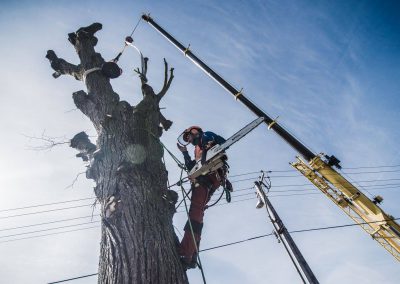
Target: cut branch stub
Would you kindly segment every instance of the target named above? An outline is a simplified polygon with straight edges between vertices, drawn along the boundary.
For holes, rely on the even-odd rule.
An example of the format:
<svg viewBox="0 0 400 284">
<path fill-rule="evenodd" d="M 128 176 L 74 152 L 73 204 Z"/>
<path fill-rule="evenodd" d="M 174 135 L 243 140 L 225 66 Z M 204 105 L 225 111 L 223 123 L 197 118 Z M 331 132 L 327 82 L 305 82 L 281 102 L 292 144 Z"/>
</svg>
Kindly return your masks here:
<svg viewBox="0 0 400 284">
<path fill-rule="evenodd" d="M 70 146 L 80 151 L 81 152 L 75 156 L 80 157 L 85 161 L 89 161 L 89 156 L 93 154 L 93 153 L 96 149 L 96 146 L 89 140 L 88 135 L 84 132 L 80 132 L 73 137 L 70 142 Z"/>
<path fill-rule="evenodd" d="M 94 35 L 96 32 L 102 29 L 102 24 L 100 23 L 94 23 L 86 27 L 82 27 L 79 29 L 74 33 L 69 33 L 68 35 L 68 39 L 72 45 L 76 46 L 77 40 L 82 39 L 91 39 L 92 41 L 92 45 L 96 47 L 98 40 Z"/>
<path fill-rule="evenodd" d="M 58 58 L 56 54 L 53 50 L 48 50 L 46 56 L 47 59 L 49 59 L 52 69 L 55 70 L 55 74 L 54 72 L 52 77 L 57 78 L 61 75 L 67 74 L 73 76 L 77 80 L 82 80 L 82 74 L 83 74 L 81 66 L 72 64 L 61 58 Z"/>
</svg>

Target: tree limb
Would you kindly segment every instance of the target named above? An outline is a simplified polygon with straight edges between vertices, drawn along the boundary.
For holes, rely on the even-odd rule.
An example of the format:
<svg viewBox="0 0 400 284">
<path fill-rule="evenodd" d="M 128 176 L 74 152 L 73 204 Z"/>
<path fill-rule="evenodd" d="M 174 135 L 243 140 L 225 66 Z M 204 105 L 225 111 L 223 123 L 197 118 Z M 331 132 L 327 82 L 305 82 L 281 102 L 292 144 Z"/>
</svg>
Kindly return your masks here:
<svg viewBox="0 0 400 284">
<path fill-rule="evenodd" d="M 64 189 L 73 188 L 79 177 L 81 175 L 86 173 L 86 170 L 85 172 L 81 172 L 77 174 L 72 183 L 73 184 L 71 184 Z"/>
<path fill-rule="evenodd" d="M 82 111 L 82 113 L 89 117 L 93 122 L 96 118 L 95 119 L 96 110 L 96 106 L 94 101 L 92 97 L 82 90 L 81 90 L 74 93 L 72 94 L 74 102 L 78 109 Z"/>
<path fill-rule="evenodd" d="M 161 100 L 168 90 L 171 84 L 174 77 L 173 73 L 174 69 L 175 68 L 171 68 L 170 71 L 170 76 L 168 80 L 168 64 L 164 57 L 165 74 L 164 78 L 164 82 L 162 90 L 157 94 L 158 101 L 162 101 Z"/>
<path fill-rule="evenodd" d="M 142 69 L 140 72 L 139 68 L 138 68 L 134 70 L 137 74 L 138 72 L 139 77 L 141 80 L 142 85 L 146 84 L 148 81 L 146 76 L 147 74 L 147 70 L 148 64 L 147 66 L 148 60 L 148 58 L 146 57 L 144 57 L 144 64 L 141 69 Z"/>
<path fill-rule="evenodd" d="M 80 65 L 76 65 L 72 64 L 61 58 L 58 58 L 56 54 L 53 50 L 48 50 L 46 56 L 46 57 L 50 62 L 52 69 L 55 70 L 55 74 L 54 72 L 52 77 L 57 78 L 61 75 L 69 75 L 73 76 L 77 80 L 82 80 L 82 69 Z"/>
<path fill-rule="evenodd" d="M 88 161 L 90 157 L 96 149 L 96 145 L 95 145 L 89 140 L 88 136 L 85 132 L 81 132 L 77 134 L 70 140 L 70 147 L 74 148 L 80 151 L 81 152 L 75 156 L 80 157 L 85 161 Z"/>
<path fill-rule="evenodd" d="M 82 27 L 78 29 L 75 33 L 69 33 L 68 35 L 68 39 L 71 43 L 71 44 L 75 46 L 76 44 L 76 40 L 79 38 L 89 38 L 93 37 L 95 40 L 94 44 L 93 45 L 94 47 L 97 43 L 97 38 L 94 37 L 94 34 L 98 31 L 102 29 L 102 24 L 100 23 L 94 23 L 86 27 Z"/>
</svg>

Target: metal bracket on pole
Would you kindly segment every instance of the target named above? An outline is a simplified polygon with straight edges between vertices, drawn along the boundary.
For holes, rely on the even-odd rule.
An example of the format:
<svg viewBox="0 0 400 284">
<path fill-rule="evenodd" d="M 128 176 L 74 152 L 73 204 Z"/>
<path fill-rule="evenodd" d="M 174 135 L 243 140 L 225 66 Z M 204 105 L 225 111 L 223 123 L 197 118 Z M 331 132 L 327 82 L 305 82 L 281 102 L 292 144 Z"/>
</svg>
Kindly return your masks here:
<svg viewBox="0 0 400 284">
<path fill-rule="evenodd" d="M 187 56 L 187 53 L 190 52 L 190 43 L 187 48 L 183 51 L 184 55 Z"/>
</svg>

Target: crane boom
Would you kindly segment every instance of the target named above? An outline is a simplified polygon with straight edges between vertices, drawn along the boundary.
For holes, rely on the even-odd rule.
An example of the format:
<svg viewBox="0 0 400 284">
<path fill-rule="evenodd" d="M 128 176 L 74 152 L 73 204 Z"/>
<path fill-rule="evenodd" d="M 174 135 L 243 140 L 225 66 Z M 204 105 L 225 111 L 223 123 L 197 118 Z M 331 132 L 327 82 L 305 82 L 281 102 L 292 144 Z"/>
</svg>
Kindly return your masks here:
<svg viewBox="0 0 400 284">
<path fill-rule="evenodd" d="M 152 26 L 176 47 L 187 57 L 208 75 L 234 96 L 235 99 L 241 102 L 256 115 L 259 117 L 264 117 L 264 121 L 268 126 L 268 128 L 273 130 L 305 158 L 309 160 L 316 156 L 315 154 L 288 132 L 273 119 L 254 104 L 240 91 L 235 88 L 197 57 L 190 49 L 185 47 L 161 27 L 148 15 L 142 15 L 142 18 Z"/>
<path fill-rule="evenodd" d="M 339 161 L 333 156 L 328 156 L 316 155 L 303 144 L 248 99 L 244 95 L 242 92 L 237 90 L 201 60 L 188 48 L 183 45 L 161 27 L 148 15 L 143 14 L 142 18 L 160 33 L 209 76 L 217 82 L 256 115 L 264 118 L 264 122 L 291 146 L 301 154 L 306 160 L 306 162 L 298 157 L 296 162 L 291 165 L 308 179 L 351 218 L 367 232 L 400 262 L 400 225 L 395 221 L 393 217 L 387 214 L 378 206 L 376 201 L 372 201 L 339 173 L 333 169 L 332 165 L 340 168 Z"/>
<path fill-rule="evenodd" d="M 298 157 L 296 162 L 290 164 L 308 179 L 351 218 L 358 224 L 390 253 L 400 262 L 400 226 L 395 221 L 393 217 L 385 213 L 376 203 L 371 200 L 324 161 L 321 156 L 317 156 L 308 164 Z"/>
</svg>

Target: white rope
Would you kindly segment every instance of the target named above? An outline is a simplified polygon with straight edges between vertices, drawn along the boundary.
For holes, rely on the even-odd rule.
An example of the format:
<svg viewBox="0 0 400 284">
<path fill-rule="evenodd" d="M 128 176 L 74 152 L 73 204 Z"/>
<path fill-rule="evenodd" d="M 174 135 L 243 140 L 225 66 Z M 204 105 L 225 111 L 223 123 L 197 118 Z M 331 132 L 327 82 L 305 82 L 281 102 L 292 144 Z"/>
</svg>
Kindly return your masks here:
<svg viewBox="0 0 400 284">
<path fill-rule="evenodd" d="M 83 75 L 83 82 L 86 83 L 86 78 L 90 73 L 101 70 L 101 68 L 99 67 L 95 67 L 90 69 L 89 69 L 84 72 Z"/>
<path fill-rule="evenodd" d="M 139 54 L 140 54 L 141 60 L 141 68 L 143 73 L 144 63 L 145 65 L 144 60 L 144 59 L 143 55 L 139 49 L 140 48 L 138 48 L 132 43 L 126 42 L 126 44 L 136 49 Z"/>
</svg>

